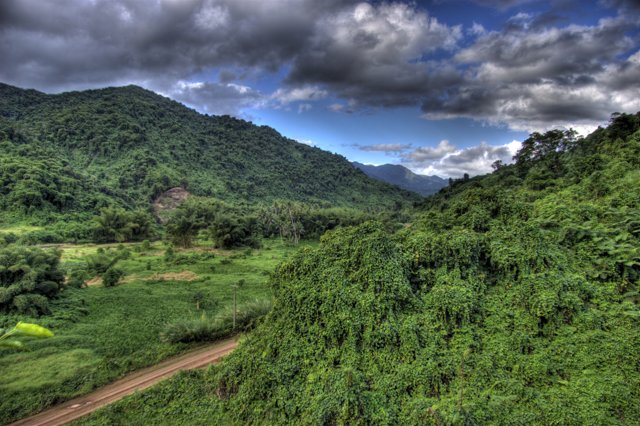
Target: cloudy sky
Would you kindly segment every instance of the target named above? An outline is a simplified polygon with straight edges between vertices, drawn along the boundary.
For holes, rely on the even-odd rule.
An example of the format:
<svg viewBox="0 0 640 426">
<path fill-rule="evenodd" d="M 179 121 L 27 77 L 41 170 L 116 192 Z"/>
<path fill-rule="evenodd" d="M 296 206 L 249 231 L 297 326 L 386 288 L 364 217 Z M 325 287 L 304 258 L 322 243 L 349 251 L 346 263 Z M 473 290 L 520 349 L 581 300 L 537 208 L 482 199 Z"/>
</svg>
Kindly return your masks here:
<svg viewBox="0 0 640 426">
<path fill-rule="evenodd" d="M 473 175 L 490 171 L 490 164 L 499 158 L 507 162 L 530 132 L 569 126 L 585 132 L 607 122 L 611 113 L 640 111 L 640 0 L 474 0 L 388 1 L 310 0 L 0 0 L 0 81 L 25 88 L 35 88 L 49 93 L 134 83 L 167 96 L 207 114 L 229 114 L 274 127 L 284 135 L 367 164 L 400 163 L 419 173 L 458 177 L 467 172 Z"/>
</svg>

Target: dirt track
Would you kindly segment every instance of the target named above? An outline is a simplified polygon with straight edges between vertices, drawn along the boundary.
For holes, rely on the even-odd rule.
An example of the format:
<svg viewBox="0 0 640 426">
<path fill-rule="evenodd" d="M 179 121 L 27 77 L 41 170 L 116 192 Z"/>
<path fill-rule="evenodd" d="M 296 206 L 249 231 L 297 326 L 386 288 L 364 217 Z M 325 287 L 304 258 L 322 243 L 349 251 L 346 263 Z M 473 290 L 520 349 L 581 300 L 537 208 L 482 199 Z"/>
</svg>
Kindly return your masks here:
<svg viewBox="0 0 640 426">
<path fill-rule="evenodd" d="M 130 374 L 115 382 L 84 396 L 69 401 L 32 416 L 11 424 L 8 426 L 52 426 L 63 425 L 81 417 L 137 391 L 147 388 L 158 382 L 171 376 L 182 370 L 200 368 L 216 362 L 236 348 L 238 342 L 229 339 L 165 361 L 159 364 Z"/>
</svg>

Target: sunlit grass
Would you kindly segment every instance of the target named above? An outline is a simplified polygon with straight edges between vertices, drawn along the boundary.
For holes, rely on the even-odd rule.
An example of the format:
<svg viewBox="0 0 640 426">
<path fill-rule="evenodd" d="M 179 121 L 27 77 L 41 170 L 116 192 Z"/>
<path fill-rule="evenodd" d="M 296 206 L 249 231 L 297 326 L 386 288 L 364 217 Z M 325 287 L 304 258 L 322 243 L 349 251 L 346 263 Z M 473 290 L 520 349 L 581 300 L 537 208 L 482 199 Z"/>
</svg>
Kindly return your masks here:
<svg viewBox="0 0 640 426">
<path fill-rule="evenodd" d="M 262 249 L 225 251 L 215 251 L 213 259 L 175 264 L 167 263 L 164 258 L 165 245 L 161 242 L 154 242 L 149 250 L 140 251 L 139 244 L 125 244 L 132 254 L 129 259 L 119 261 L 117 267 L 126 271 L 124 282 L 112 288 L 97 286 L 79 290 L 68 288 L 51 305 L 52 315 L 37 318 L 11 315 L 0 316 L 0 327 L 14 324 L 19 320 L 27 320 L 50 328 L 57 335 L 49 340 L 30 343 L 31 352 L 14 353 L 0 349 L 0 419 L 2 423 L 18 419 L 52 404 L 74 397 L 112 381 L 126 372 L 156 363 L 167 357 L 189 349 L 194 345 L 165 343 L 160 340 L 160 332 L 170 322 L 197 317 L 203 314 L 212 317 L 231 308 L 233 299 L 233 286 L 243 279 L 243 284 L 237 291 L 238 305 L 258 299 L 270 299 L 271 291 L 267 284 L 269 275 L 276 265 L 298 249 L 276 240 L 269 240 Z M 63 251 L 62 262 L 65 268 L 84 266 L 84 257 L 96 253 L 100 246 L 108 253 L 116 253 L 118 244 L 100 245 L 75 245 L 65 244 L 56 246 Z M 188 257 L 212 249 L 202 242 L 200 246 L 176 252 Z M 190 280 L 166 279 L 177 275 L 189 276 Z M 194 296 L 198 293 L 201 299 L 199 311 Z"/>
<path fill-rule="evenodd" d="M 13 225 L 0 226 L 0 234 L 14 234 L 18 236 L 25 234 L 30 232 L 37 231 L 44 229 L 42 226 L 35 226 L 19 224 Z"/>
</svg>

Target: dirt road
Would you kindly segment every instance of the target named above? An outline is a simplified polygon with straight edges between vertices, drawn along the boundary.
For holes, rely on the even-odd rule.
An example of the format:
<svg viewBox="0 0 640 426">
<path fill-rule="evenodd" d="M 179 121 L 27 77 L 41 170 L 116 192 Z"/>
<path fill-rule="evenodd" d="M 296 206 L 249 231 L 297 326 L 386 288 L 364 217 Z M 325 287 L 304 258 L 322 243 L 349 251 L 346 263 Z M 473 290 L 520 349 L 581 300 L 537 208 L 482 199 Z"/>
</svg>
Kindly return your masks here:
<svg viewBox="0 0 640 426">
<path fill-rule="evenodd" d="M 159 364 L 130 374 L 115 382 L 93 392 L 14 423 L 8 426 L 52 426 L 63 425 L 90 413 L 101 407 L 116 401 L 136 391 L 147 388 L 158 382 L 171 376 L 182 370 L 200 368 L 216 362 L 236 348 L 237 342 L 232 338 L 165 361 Z"/>
</svg>

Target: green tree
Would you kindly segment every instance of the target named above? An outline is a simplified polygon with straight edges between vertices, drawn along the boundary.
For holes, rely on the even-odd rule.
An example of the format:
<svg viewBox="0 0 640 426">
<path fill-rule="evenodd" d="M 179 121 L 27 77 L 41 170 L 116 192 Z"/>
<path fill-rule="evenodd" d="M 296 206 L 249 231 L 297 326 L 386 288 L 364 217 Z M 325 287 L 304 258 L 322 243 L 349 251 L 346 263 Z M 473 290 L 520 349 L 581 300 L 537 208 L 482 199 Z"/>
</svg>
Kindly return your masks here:
<svg viewBox="0 0 640 426">
<path fill-rule="evenodd" d="M 0 311 L 11 311 L 16 310 L 21 313 L 36 315 L 48 313 L 48 299 L 55 297 L 64 286 L 64 274 L 59 268 L 61 252 L 57 250 L 43 250 L 38 248 L 18 246 L 8 246 L 0 250 Z"/>
</svg>

